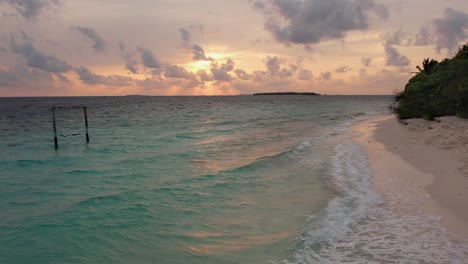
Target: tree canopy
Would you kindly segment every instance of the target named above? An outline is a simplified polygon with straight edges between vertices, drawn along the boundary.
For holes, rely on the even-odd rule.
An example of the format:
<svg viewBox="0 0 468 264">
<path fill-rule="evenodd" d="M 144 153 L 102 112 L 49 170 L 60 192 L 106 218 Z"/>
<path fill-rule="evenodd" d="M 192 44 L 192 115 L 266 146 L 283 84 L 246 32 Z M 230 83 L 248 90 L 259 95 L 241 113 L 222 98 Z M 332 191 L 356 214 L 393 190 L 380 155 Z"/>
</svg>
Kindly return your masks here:
<svg viewBox="0 0 468 264">
<path fill-rule="evenodd" d="M 434 117 L 450 115 L 457 115 L 464 118 L 468 118 L 468 43 L 460 48 L 456 55 L 452 58 L 445 59 L 440 62 L 429 58 L 423 60 L 422 67 L 417 66 L 419 72 L 408 81 L 403 92 L 397 94 L 395 98 L 398 104 L 395 110 L 400 119 L 413 118 L 420 118 L 433 119 Z"/>
</svg>

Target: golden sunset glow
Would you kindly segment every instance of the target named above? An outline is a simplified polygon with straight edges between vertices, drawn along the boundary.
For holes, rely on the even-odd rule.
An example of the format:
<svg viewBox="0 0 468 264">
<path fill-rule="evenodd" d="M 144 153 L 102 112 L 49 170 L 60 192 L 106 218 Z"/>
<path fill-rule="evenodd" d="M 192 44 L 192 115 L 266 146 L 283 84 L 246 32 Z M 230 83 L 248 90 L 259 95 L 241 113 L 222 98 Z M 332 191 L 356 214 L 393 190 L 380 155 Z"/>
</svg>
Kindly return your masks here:
<svg viewBox="0 0 468 264">
<path fill-rule="evenodd" d="M 266 0 L 198 3 L 186 0 L 137 1 L 112 4 L 96 3 L 90 8 L 88 1 L 39 0 L 40 5 L 18 0 L 0 1 L 0 8 L 10 15 L 0 17 L 2 21 L 0 49 L 0 96 L 28 95 L 70 95 L 93 94 L 110 95 L 140 93 L 151 95 L 181 94 L 186 95 L 221 95 L 276 91 L 313 91 L 329 94 L 392 94 L 395 89 L 401 89 L 411 76 L 410 72 L 427 56 L 439 60 L 451 55 L 467 40 L 468 20 L 468 1 L 453 0 L 450 7 L 443 1 L 428 4 L 422 0 L 407 2 L 398 7 L 392 1 L 372 0 L 363 9 L 360 1 L 339 0 L 334 7 L 324 0 L 292 1 L 288 10 L 278 1 Z M 314 14 L 320 14 L 341 23 L 325 23 Z M 293 16 L 309 18 L 293 20 L 289 19 L 291 9 L 299 12 Z M 415 12 L 421 5 L 425 5 L 425 12 Z M 355 24 L 354 17 L 361 17 L 362 23 Z M 206 12 L 208 6 L 217 12 Z M 127 10 L 123 18 L 121 10 Z"/>
<path fill-rule="evenodd" d="M 192 72 L 197 72 L 200 70 L 209 70 L 211 62 L 211 61 L 204 60 L 202 61 L 191 62 L 186 64 L 185 65 L 186 69 Z"/>
</svg>

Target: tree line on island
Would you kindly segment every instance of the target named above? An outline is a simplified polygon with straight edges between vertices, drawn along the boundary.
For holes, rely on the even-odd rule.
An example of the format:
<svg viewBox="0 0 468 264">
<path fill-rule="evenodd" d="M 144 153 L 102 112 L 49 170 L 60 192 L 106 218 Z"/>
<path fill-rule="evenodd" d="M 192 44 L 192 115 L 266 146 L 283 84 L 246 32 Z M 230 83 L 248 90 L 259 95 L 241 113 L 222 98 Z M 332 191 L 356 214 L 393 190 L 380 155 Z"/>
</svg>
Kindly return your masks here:
<svg viewBox="0 0 468 264">
<path fill-rule="evenodd" d="M 429 58 L 423 60 L 422 67 L 417 66 L 419 72 L 409 80 L 403 91 L 396 94 L 395 99 L 397 103 L 394 109 L 400 119 L 415 118 L 424 118 L 430 120 L 440 116 L 455 115 L 464 118 L 468 118 L 468 43 L 460 48 L 457 53 L 453 58 L 447 58 L 439 62 Z"/>
</svg>

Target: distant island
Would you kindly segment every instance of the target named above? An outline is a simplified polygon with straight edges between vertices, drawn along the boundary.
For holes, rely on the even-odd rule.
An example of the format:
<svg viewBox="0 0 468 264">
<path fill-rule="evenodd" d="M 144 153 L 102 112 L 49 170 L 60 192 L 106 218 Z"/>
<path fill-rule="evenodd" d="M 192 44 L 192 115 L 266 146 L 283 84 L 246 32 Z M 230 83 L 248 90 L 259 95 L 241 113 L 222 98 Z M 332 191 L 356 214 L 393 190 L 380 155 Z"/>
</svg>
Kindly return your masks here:
<svg viewBox="0 0 468 264">
<path fill-rule="evenodd" d="M 318 96 L 321 94 L 310 92 L 274 92 L 270 93 L 254 93 L 253 96 L 258 96 L 275 95 L 293 95 L 310 96 Z"/>
</svg>

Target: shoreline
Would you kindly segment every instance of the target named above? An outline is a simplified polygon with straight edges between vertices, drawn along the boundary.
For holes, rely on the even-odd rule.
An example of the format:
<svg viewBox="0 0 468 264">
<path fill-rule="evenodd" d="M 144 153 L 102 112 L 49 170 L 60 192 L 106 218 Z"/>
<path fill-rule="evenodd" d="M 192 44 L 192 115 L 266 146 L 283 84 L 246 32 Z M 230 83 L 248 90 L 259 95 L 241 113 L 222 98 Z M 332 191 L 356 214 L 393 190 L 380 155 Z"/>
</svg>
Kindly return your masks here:
<svg viewBox="0 0 468 264">
<path fill-rule="evenodd" d="M 374 176 L 374 188 L 385 197 L 385 205 L 393 211 L 404 214 L 422 214 L 435 215 L 440 217 L 440 224 L 451 233 L 468 239 L 468 120 L 459 119 L 455 117 L 444 117 L 432 122 L 418 119 L 408 120 L 401 124 L 394 115 L 387 115 L 373 118 L 353 125 L 353 139 L 367 150 L 369 164 Z"/>
</svg>

